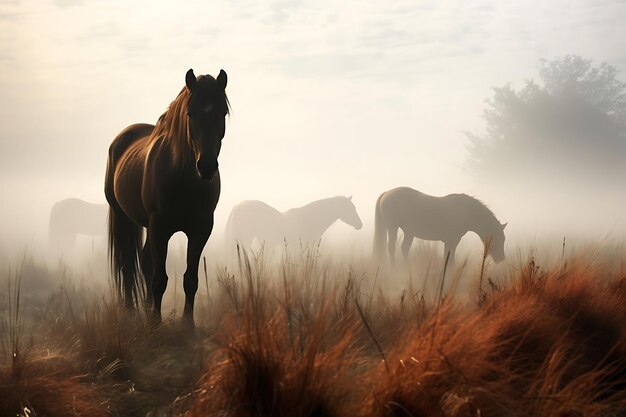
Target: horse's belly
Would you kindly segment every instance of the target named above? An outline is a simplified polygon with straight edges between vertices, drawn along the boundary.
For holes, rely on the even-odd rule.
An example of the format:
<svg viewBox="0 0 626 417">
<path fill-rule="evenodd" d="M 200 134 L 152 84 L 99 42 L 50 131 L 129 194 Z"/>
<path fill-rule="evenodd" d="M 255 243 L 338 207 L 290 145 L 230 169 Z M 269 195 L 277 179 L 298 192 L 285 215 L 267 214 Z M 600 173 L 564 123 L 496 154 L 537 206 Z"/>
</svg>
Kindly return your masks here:
<svg viewBox="0 0 626 417">
<path fill-rule="evenodd" d="M 415 237 L 422 240 L 439 241 L 443 240 L 445 232 L 444 232 L 442 227 L 436 227 L 435 228 L 433 224 L 424 223 L 408 226 L 402 227 L 404 233 Z"/>
</svg>

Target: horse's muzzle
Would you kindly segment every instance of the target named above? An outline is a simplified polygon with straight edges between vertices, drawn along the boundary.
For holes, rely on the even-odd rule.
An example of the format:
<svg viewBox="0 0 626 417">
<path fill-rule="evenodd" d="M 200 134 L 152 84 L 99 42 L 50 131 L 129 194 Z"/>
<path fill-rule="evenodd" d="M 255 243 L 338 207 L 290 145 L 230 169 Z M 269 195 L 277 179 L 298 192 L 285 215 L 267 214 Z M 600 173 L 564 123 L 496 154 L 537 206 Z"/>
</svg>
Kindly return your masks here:
<svg viewBox="0 0 626 417">
<path fill-rule="evenodd" d="M 218 164 L 217 160 L 211 161 L 206 161 L 202 159 L 198 160 L 196 165 L 198 173 L 201 179 L 206 180 L 211 180 L 215 175 L 218 170 Z"/>
</svg>

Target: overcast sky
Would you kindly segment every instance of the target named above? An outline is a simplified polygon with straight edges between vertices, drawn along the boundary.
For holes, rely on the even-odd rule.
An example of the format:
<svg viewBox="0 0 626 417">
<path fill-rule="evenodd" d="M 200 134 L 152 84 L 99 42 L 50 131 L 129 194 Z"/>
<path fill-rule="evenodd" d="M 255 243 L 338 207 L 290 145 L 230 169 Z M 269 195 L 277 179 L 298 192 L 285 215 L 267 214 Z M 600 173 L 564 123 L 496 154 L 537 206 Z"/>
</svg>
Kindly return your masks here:
<svg viewBox="0 0 626 417">
<path fill-rule="evenodd" d="M 331 1 L 86 1 L 76 0 L 36 1 L 0 0 L 0 155 L 1 217 L 16 225 L 27 215 L 33 218 L 32 224 L 45 225 L 52 202 L 68 197 L 104 202 L 102 184 L 108 144 L 123 127 L 136 122 L 154 122 L 183 86 L 186 70 L 216 75 L 222 67 L 229 75 L 228 92 L 233 107 L 220 160 L 224 188 L 216 222 L 221 226 L 232 206 L 243 199 L 261 199 L 282 210 L 335 194 L 352 195 L 365 223 L 373 217 L 373 202 L 381 191 L 404 184 L 438 196 L 452 192 L 470 192 L 489 202 L 502 220 L 508 219 L 494 196 L 481 194 L 481 186 L 464 172 L 467 139 L 462 132 L 483 130 L 481 114 L 492 87 L 536 77 L 539 60 L 573 53 L 626 70 L 626 1 Z"/>
</svg>

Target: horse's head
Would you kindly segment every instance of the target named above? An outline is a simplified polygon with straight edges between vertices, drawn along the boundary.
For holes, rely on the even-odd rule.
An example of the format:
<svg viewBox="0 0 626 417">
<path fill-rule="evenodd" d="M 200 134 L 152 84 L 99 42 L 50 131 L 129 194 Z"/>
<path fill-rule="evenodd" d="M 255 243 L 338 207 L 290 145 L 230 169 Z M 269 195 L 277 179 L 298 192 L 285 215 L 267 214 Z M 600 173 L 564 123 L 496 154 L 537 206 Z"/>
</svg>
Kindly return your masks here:
<svg viewBox="0 0 626 417">
<path fill-rule="evenodd" d="M 186 75 L 186 86 L 190 93 L 187 109 L 189 132 L 189 139 L 195 158 L 198 175 L 203 179 L 208 180 L 212 179 L 218 170 L 218 158 L 221 148 L 221 142 L 225 134 L 225 118 L 229 111 L 229 105 L 225 90 L 227 82 L 227 74 L 222 69 L 216 79 L 209 75 L 196 77 L 191 68 Z"/>
<path fill-rule="evenodd" d="M 340 205 L 341 205 L 339 219 L 349 225 L 353 226 L 356 230 L 360 230 L 362 228 L 363 224 L 356 210 L 356 208 L 352 201 L 352 196 L 348 197 L 339 197 Z"/>
<path fill-rule="evenodd" d="M 506 223 L 498 225 L 497 230 L 494 230 L 492 235 L 487 238 L 489 240 L 484 242 L 489 248 L 489 254 L 495 262 L 500 263 L 505 259 L 505 254 L 504 247 L 505 239 L 504 230 L 508 224 Z"/>
</svg>

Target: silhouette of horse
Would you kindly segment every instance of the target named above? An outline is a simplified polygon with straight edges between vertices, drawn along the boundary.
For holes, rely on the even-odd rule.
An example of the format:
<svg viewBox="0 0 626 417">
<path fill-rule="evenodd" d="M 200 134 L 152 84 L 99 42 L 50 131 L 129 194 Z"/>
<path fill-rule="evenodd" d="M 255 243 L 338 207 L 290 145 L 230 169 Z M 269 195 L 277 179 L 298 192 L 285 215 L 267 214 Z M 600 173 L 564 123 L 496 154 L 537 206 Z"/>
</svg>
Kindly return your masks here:
<svg viewBox="0 0 626 417">
<path fill-rule="evenodd" d="M 500 223 L 490 209 L 477 199 L 464 194 L 452 194 L 442 197 L 431 196 L 407 187 L 400 187 L 383 192 L 376 201 L 374 251 L 380 260 L 384 255 L 384 247 L 387 243 L 389 255 L 394 263 L 398 229 L 402 228 L 404 235 L 402 250 L 404 259 L 408 262 L 408 253 L 414 238 L 426 240 L 440 241 L 444 243 L 444 254 L 450 253 L 450 264 L 454 261 L 455 251 L 462 237 L 469 231 L 473 231 L 480 237 L 492 258 L 498 263 L 505 259 L 504 246 L 505 239 L 504 232 L 505 224 Z"/>
<path fill-rule="evenodd" d="M 362 222 L 350 197 L 337 196 L 312 202 L 304 206 L 281 212 L 261 201 L 250 200 L 241 202 L 232 209 L 226 226 L 226 240 L 229 245 L 236 241 L 246 246 L 250 245 L 255 238 L 260 242 L 264 242 L 270 245 L 276 245 L 286 242 L 294 244 L 302 242 L 309 243 L 320 240 L 323 233 L 338 219 L 358 230 L 362 228 Z"/>
<path fill-rule="evenodd" d="M 169 239 L 175 232 L 183 231 L 188 237 L 187 264 L 183 282 L 185 297 L 184 318 L 192 325 L 194 300 L 198 285 L 198 266 L 201 253 L 212 231 L 214 220 L 214 213 L 220 194 L 220 177 L 218 167 L 218 157 L 225 132 L 225 118 L 229 111 L 229 104 L 225 91 L 228 76 L 222 69 L 216 79 L 209 75 L 196 77 L 191 69 L 186 75 L 186 84 L 155 125 L 135 124 L 124 129 L 113 141 L 109 150 L 105 183 L 105 193 L 109 206 L 109 248 L 116 287 L 126 306 L 132 308 L 143 294 L 143 288 L 137 278 L 138 260 L 145 278 L 146 306 L 153 309 L 153 318 L 160 322 L 162 298 L 167 285 L 166 260 Z M 147 228 L 147 238 L 138 257 L 143 231 L 142 226 Z"/>
<path fill-rule="evenodd" d="M 62 252 L 73 250 L 78 234 L 97 237 L 104 236 L 106 232 L 106 219 L 108 204 L 97 204 L 91 203 L 75 198 L 68 198 L 55 203 L 50 212 L 49 225 L 49 243 L 52 248 L 64 251 Z"/>
</svg>

